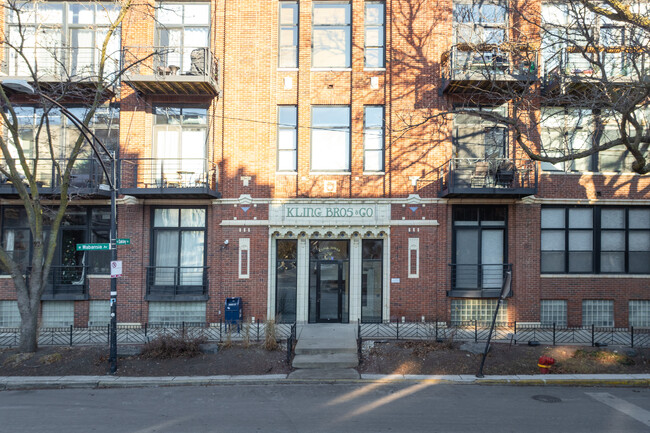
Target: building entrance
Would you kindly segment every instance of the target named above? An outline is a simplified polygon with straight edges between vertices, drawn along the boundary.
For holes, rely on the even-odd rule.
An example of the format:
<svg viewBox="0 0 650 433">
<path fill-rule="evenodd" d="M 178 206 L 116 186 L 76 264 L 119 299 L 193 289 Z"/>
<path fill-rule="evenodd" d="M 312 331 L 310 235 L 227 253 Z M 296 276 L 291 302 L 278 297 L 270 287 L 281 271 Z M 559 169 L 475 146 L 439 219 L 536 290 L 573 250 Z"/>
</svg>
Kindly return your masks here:
<svg viewBox="0 0 650 433">
<path fill-rule="evenodd" d="M 309 322 L 313 323 L 349 323 L 349 241 L 338 241 L 310 240 Z"/>
</svg>

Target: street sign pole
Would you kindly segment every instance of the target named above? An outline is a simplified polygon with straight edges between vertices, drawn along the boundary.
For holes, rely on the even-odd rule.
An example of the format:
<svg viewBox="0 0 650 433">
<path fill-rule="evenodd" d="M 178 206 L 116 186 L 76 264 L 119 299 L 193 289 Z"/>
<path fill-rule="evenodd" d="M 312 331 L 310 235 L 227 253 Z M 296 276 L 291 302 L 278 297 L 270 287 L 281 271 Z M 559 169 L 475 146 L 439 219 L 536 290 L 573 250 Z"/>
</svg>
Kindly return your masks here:
<svg viewBox="0 0 650 433">
<path fill-rule="evenodd" d="M 116 328 L 117 320 L 117 278 L 111 278 L 110 295 L 110 348 L 109 352 L 110 368 L 110 374 L 113 375 L 117 372 L 117 332 Z M 115 155 L 113 152 L 112 165 L 112 176 L 113 181 L 111 187 L 111 209 L 110 232 L 110 243 L 117 242 L 117 236 L 116 217 L 117 219 L 116 203 L 117 187 L 115 183 L 116 179 L 116 168 Z M 117 250 L 116 246 L 111 245 L 111 261 L 117 261 Z"/>
</svg>

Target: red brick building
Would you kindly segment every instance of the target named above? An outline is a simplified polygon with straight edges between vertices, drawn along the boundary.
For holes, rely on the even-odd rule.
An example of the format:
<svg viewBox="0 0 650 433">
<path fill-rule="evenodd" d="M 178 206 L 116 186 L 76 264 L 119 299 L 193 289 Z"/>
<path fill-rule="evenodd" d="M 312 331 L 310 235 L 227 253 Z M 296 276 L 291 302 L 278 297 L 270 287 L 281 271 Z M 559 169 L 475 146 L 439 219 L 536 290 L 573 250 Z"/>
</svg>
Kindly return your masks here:
<svg viewBox="0 0 650 433">
<path fill-rule="evenodd" d="M 560 169 L 528 160 L 509 132 L 447 113 L 470 95 L 477 78 L 457 73 L 460 28 L 469 21 L 459 19 L 459 3 L 422 0 L 349 1 L 211 1 L 138 4 L 128 13 L 115 46 L 115 59 L 128 68 L 95 128 L 119 148 L 118 238 L 130 238 L 130 244 L 116 247 L 125 272 L 118 282 L 118 322 L 129 323 L 168 322 L 220 322 L 226 297 L 242 297 L 245 320 L 275 318 L 292 322 L 458 321 L 490 318 L 506 271 L 512 270 L 512 292 L 500 320 L 566 325 L 650 326 L 650 177 L 606 168 L 602 157 Z M 107 241 L 108 198 L 81 170 L 75 188 L 91 188 L 76 195 L 61 234 L 54 276 L 43 299 L 43 325 L 102 324 L 108 320 L 108 252 L 74 252 L 75 244 Z M 50 22 L 63 46 L 76 46 L 101 31 L 107 9 L 91 4 L 38 2 L 34 22 Z M 28 237 L 14 189 L 0 184 L 3 243 L 9 250 L 29 255 Z M 493 2 L 488 25 L 478 20 L 471 25 L 512 36 L 516 28 L 533 33 L 532 24 L 518 22 L 501 3 Z M 0 326 L 15 326 L 18 319 L 11 279 L 0 276 Z M 4 78 L 23 78 L 19 60 L 6 59 Z M 26 123 L 38 121 L 38 108 L 25 105 Z M 68 119 L 60 118 L 61 137 L 65 137 Z M 70 52 L 70 61 L 80 63 L 79 51 Z M 464 141 L 467 129 L 479 138 Z M 4 26 L 17 25 L 9 13 Z M 542 67 L 531 70 L 541 79 Z M 430 121 L 414 126 L 425 115 Z M 507 100 L 499 109 L 509 111 Z"/>
</svg>

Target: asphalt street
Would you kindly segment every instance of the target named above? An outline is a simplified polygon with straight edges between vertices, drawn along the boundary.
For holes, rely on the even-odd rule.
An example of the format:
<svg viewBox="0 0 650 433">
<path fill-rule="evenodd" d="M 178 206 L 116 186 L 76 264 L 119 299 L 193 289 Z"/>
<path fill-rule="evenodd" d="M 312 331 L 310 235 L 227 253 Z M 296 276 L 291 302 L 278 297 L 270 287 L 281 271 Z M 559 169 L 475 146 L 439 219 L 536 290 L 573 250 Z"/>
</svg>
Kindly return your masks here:
<svg viewBox="0 0 650 433">
<path fill-rule="evenodd" d="M 650 432 L 650 389 L 541 386 L 537 387 L 434 384 L 429 382 L 389 383 L 368 382 L 363 383 L 312 384 L 224 385 L 201 387 L 0 391 L 0 432 L 125 432 L 142 433 L 165 432 L 500 432 Z"/>
</svg>

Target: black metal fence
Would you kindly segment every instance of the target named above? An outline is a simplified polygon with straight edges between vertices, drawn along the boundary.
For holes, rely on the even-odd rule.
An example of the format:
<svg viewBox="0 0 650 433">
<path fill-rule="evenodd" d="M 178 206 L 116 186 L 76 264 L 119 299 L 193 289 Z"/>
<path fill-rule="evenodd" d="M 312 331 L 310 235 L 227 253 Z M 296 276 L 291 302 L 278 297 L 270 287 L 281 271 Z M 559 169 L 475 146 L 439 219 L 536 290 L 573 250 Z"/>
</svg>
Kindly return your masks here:
<svg viewBox="0 0 650 433">
<path fill-rule="evenodd" d="M 185 322 L 177 323 L 149 323 L 142 325 L 117 325 L 117 338 L 118 344 L 143 344 L 162 336 L 169 336 L 182 337 L 191 339 L 198 338 L 211 342 L 222 342 L 228 340 L 239 341 L 245 340 L 259 342 L 264 340 L 266 330 L 264 322 L 248 323 L 227 323 L 222 322 L 209 324 Z M 39 346 L 73 346 L 109 344 L 110 325 L 101 326 L 95 326 L 83 328 L 69 327 L 39 329 L 38 340 Z M 0 328 L 0 347 L 14 347 L 18 345 L 20 336 L 20 328 Z M 295 324 L 275 324 L 276 339 L 283 340 L 292 337 L 295 343 Z"/>
</svg>

